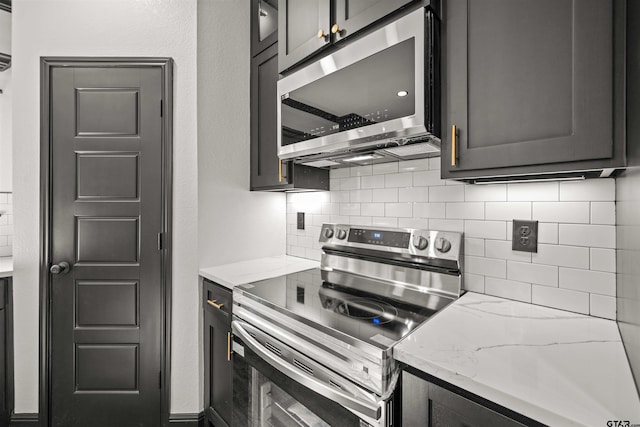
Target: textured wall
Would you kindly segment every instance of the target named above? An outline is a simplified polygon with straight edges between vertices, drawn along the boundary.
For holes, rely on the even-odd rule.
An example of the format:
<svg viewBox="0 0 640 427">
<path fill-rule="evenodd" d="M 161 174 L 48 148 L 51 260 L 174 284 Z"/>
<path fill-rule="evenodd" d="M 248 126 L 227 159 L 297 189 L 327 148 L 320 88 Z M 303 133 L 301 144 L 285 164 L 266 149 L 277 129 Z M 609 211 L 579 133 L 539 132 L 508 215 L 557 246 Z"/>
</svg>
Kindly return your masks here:
<svg viewBox="0 0 640 427">
<path fill-rule="evenodd" d="M 14 241 L 15 386 L 15 413 L 33 413 L 38 411 L 38 328 L 39 308 L 37 303 L 39 296 L 38 282 L 40 237 L 38 232 L 40 195 L 38 170 L 40 147 L 40 56 L 154 56 L 171 57 L 175 60 L 174 77 L 174 170 L 173 243 L 172 382 L 171 413 L 198 413 L 202 408 L 198 405 L 199 395 L 198 340 L 198 280 L 197 225 L 196 66 L 196 2 L 171 0 L 136 1 L 126 0 L 21 0 L 13 3 L 13 91 L 21 95 L 13 98 L 13 166 L 15 230 Z"/>
<path fill-rule="evenodd" d="M 12 255 L 13 235 L 13 213 L 12 200 L 13 198 L 11 193 L 6 193 L 0 192 L 0 257 L 10 256 Z"/>
<path fill-rule="evenodd" d="M 464 286 L 468 290 L 596 316 L 614 319 L 616 311 L 615 258 L 615 183 L 613 179 L 560 182 L 470 185 L 440 179 L 440 158 L 331 170 L 331 192 L 287 195 L 287 254 L 319 260 L 318 232 L 322 222 L 331 222 L 398 227 L 425 228 L 465 232 Z M 511 251 L 512 219 L 539 220 L 539 245 L 537 254 Z M 307 222 L 310 226 L 303 232 L 296 230 L 296 214 L 300 210 L 308 213 Z"/>
<path fill-rule="evenodd" d="M 617 213 L 616 217 L 617 227 L 617 315 L 618 325 L 633 372 L 635 376 L 638 389 L 640 389 L 640 190 L 640 168 L 634 168 L 625 172 L 616 182 Z"/>
</svg>

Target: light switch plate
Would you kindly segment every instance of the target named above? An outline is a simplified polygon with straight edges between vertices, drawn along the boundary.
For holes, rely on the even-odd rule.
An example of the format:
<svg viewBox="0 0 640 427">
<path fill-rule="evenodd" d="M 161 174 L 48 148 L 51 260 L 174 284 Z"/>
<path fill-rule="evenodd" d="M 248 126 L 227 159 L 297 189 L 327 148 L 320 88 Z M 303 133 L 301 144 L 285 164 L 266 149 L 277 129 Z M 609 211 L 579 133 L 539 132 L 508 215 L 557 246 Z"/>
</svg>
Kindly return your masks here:
<svg viewBox="0 0 640 427">
<path fill-rule="evenodd" d="M 298 212 L 297 215 L 297 229 L 300 230 L 304 230 L 305 228 L 305 216 L 304 212 Z"/>
<path fill-rule="evenodd" d="M 520 220 L 513 219 L 512 250 L 537 253 L 538 233 L 538 221 Z"/>
</svg>

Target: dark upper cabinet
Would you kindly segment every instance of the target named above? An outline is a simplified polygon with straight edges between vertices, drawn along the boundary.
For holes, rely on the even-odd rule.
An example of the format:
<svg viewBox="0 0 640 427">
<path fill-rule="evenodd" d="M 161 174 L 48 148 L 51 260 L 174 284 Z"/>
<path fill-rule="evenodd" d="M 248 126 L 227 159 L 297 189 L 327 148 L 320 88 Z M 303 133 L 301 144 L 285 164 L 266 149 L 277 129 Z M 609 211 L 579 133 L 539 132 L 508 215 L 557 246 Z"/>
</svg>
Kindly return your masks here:
<svg viewBox="0 0 640 427">
<path fill-rule="evenodd" d="M 624 150 L 620 118 L 613 115 L 622 98 L 617 96 L 620 78 L 619 55 L 620 37 L 614 33 L 614 22 L 624 15 L 623 2 L 591 0 L 538 0 L 534 1 L 490 0 L 477 1 L 449 0 L 443 4 L 444 61 L 442 178 L 465 178 L 532 174 L 622 166 Z M 455 130 L 455 160 L 452 156 L 453 125 Z"/>
<path fill-rule="evenodd" d="M 278 70 L 278 43 L 273 43 L 251 58 L 250 97 L 250 190 L 273 191 L 319 190 L 329 190 L 329 171 L 281 161 L 278 157 L 277 150 L 277 82 L 279 77 Z M 255 34 L 261 30 L 254 25 L 252 30 L 252 49 L 260 50 L 262 46 Z M 252 0 L 252 10 L 257 9 L 260 1 Z M 266 7 L 266 1 L 262 0 L 262 7 Z M 260 21 L 254 20 L 255 25 Z"/>
<path fill-rule="evenodd" d="M 9 420 L 11 412 L 13 408 L 13 345 L 12 332 L 13 328 L 12 315 L 11 278 L 0 278 L 0 425 L 9 425 Z"/>
<path fill-rule="evenodd" d="M 416 427 L 425 426 L 478 427 L 484 426 L 506 427 L 541 426 L 541 424 L 501 407 L 489 408 L 442 387 L 407 372 L 403 372 L 402 383 L 402 425 Z M 497 411 L 498 408 L 520 419 L 522 423 L 508 416 Z"/>
<path fill-rule="evenodd" d="M 279 0 L 279 19 L 278 27 L 279 47 L 279 72 L 286 71 L 303 60 L 348 37 L 389 15 L 406 5 L 417 2 L 417 0 Z"/>
<path fill-rule="evenodd" d="M 278 33 L 277 34 L 278 24 L 278 0 L 251 0 L 251 52 L 252 58 L 277 41 Z"/>
<path fill-rule="evenodd" d="M 203 280 L 204 337 L 204 398 L 205 416 L 209 423 L 219 427 L 227 427 L 231 425 L 233 394 L 233 363 L 231 353 L 231 319 L 232 293 L 229 289 L 207 280 Z"/>
</svg>

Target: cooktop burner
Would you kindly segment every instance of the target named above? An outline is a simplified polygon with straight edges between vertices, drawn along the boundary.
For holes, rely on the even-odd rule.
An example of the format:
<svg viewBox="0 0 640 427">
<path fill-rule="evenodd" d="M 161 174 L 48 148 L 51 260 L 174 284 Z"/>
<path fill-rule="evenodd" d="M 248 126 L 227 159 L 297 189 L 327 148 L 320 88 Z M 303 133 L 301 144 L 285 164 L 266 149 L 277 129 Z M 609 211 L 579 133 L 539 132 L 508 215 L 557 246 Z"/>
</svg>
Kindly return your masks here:
<svg viewBox="0 0 640 427">
<path fill-rule="evenodd" d="M 339 313 L 349 317 L 370 321 L 375 324 L 384 324 L 393 320 L 398 314 L 398 310 L 394 307 L 384 302 L 373 299 L 361 298 L 351 298 L 340 302 L 336 305 L 334 310 Z M 328 304 L 324 307 L 327 308 Z"/>
</svg>

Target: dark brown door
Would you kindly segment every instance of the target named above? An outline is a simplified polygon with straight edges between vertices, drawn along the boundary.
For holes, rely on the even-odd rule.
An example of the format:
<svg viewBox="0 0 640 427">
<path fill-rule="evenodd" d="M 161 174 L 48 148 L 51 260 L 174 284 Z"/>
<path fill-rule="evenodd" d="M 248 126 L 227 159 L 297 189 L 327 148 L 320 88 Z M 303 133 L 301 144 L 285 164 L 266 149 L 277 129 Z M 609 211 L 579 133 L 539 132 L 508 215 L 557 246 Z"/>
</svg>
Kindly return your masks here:
<svg viewBox="0 0 640 427">
<path fill-rule="evenodd" d="M 50 418 L 52 426 L 143 426 L 156 427 L 161 425 L 161 399 L 160 378 L 162 357 L 162 258 L 157 235 L 163 230 L 162 169 L 162 129 L 161 104 L 163 92 L 163 75 L 161 67 L 73 67 L 53 67 L 50 74 L 50 183 L 51 217 L 50 252 L 53 271 L 50 276 Z"/>
</svg>

